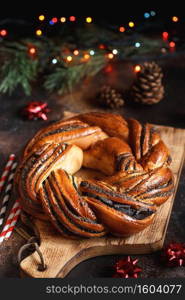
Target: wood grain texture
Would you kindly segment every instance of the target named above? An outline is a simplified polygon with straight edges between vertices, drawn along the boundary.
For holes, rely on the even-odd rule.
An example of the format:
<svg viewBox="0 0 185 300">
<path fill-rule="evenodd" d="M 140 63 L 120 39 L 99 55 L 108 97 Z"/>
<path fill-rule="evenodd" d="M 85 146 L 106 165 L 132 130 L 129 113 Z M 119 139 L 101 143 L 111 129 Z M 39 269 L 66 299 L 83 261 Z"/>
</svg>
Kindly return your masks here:
<svg viewBox="0 0 185 300">
<path fill-rule="evenodd" d="M 46 278 L 65 277 L 72 269 L 75 266 L 86 259 L 102 255 L 119 254 L 142 254 L 149 253 L 162 249 L 168 224 L 179 180 L 184 158 L 184 148 L 185 130 L 181 129 L 176 129 L 172 127 L 156 126 L 159 129 L 163 140 L 167 144 L 170 149 L 172 160 L 171 166 L 175 179 L 175 191 L 173 196 L 168 201 L 158 208 L 153 224 L 141 232 L 130 237 L 126 238 L 102 237 L 104 238 L 87 239 L 73 240 L 62 238 L 51 225 L 35 219 L 32 221 L 39 231 L 41 244 L 40 249 L 44 257 L 47 268 L 45 271 L 41 272 L 37 269 L 40 262 L 37 252 L 35 252 L 20 263 L 21 275 L 39 278 Z"/>
</svg>

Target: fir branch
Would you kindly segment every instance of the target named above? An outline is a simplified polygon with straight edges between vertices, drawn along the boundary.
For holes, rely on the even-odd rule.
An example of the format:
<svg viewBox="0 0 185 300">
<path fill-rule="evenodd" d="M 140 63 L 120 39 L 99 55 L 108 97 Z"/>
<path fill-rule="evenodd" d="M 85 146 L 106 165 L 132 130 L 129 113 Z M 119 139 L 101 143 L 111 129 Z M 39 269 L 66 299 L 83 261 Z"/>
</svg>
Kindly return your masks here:
<svg viewBox="0 0 185 300">
<path fill-rule="evenodd" d="M 45 81 L 44 86 L 49 92 L 53 92 L 57 91 L 60 95 L 64 93 L 71 92 L 76 85 L 83 79 L 86 77 L 91 77 L 98 73 L 106 64 L 106 59 L 104 55 L 95 55 L 97 56 L 91 58 L 89 61 L 80 63 L 75 65 L 67 66 L 62 65 L 56 68 L 56 71 L 52 73 L 47 76 Z"/>
<path fill-rule="evenodd" d="M 16 41 L 5 42 L 4 40 L 0 45 L 0 93 L 7 93 L 12 94 L 17 87 L 21 87 L 26 95 L 31 95 L 31 85 L 34 80 L 38 79 L 38 74 L 44 83 L 45 89 L 50 92 L 57 92 L 60 94 L 71 91 L 83 79 L 88 76 L 93 76 L 101 70 L 105 66 L 107 61 L 106 57 L 106 53 L 110 53 L 114 49 L 118 49 L 118 54 L 115 58 L 119 60 L 132 57 L 144 57 L 148 55 L 161 53 L 161 48 L 166 46 L 162 40 L 149 38 L 137 33 L 131 34 L 129 31 L 124 34 L 118 33 L 118 28 L 109 30 L 106 28 L 100 28 L 96 25 L 81 27 L 79 28 L 65 24 L 61 29 L 61 34 L 54 38 L 41 37 L 32 39 L 26 39 L 15 42 Z M 34 58 L 30 57 L 27 50 L 31 46 L 36 47 L 37 53 Z M 83 60 L 84 54 L 93 49 L 95 50 L 95 55 L 90 57 L 88 61 Z M 69 63 L 65 63 L 68 54 L 72 55 L 73 61 Z M 79 49 L 79 55 L 74 57 L 73 53 L 74 49 Z M 135 48 L 135 42 L 141 42 L 141 47 Z M 55 65 L 51 63 L 54 57 L 59 62 Z M 104 50 L 98 48 L 100 44 L 104 44 Z"/>
<path fill-rule="evenodd" d="M 1 48 L 0 51 L 4 58 L 1 62 L 0 87 L 0 93 L 7 93 L 11 95 L 16 88 L 20 86 L 23 90 L 26 95 L 31 95 L 31 82 L 36 79 L 38 66 L 38 60 L 31 59 L 28 55 L 25 46 L 16 42 L 6 46 L 8 48 Z"/>
<path fill-rule="evenodd" d="M 161 48 L 166 48 L 166 45 L 164 41 L 160 39 L 150 39 L 142 36 L 134 35 L 136 36 L 129 40 L 128 39 L 126 45 L 122 44 L 122 46 L 118 46 L 120 50 L 121 49 L 122 50 L 120 54 L 120 59 L 127 57 L 131 57 L 133 58 L 139 56 L 141 57 L 145 55 L 151 55 L 151 53 L 154 55 L 160 55 L 161 53 Z M 140 47 L 136 48 L 135 45 L 136 42 L 138 42 L 142 45 Z"/>
</svg>

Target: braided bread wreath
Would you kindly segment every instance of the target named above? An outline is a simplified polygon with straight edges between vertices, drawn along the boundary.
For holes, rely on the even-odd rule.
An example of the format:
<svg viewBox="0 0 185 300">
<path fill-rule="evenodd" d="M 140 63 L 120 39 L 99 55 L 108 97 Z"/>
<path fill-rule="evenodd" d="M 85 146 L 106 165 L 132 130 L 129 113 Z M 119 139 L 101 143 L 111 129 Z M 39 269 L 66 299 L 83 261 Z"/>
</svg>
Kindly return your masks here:
<svg viewBox="0 0 185 300">
<path fill-rule="evenodd" d="M 142 230 L 152 223 L 156 212 L 156 207 L 166 201 L 173 192 L 174 181 L 172 173 L 168 166 L 171 162 L 168 148 L 161 139 L 159 133 L 149 124 L 142 125 L 135 119 L 126 120 L 119 115 L 93 112 L 78 115 L 66 120 L 59 121 L 39 131 L 27 145 L 16 175 L 16 187 L 20 197 L 23 209 L 34 217 L 50 221 L 63 236 L 72 238 L 85 237 L 101 237 L 108 233 L 118 236 L 128 236 Z M 103 175 L 100 179 L 78 177 L 74 175 L 81 167 L 98 170 Z"/>
</svg>

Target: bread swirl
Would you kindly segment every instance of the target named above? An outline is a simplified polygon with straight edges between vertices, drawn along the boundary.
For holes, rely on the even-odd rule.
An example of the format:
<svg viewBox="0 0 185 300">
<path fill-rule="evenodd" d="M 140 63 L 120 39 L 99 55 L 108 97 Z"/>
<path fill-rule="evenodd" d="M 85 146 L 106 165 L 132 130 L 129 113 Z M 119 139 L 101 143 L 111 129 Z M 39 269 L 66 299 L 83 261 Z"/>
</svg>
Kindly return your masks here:
<svg viewBox="0 0 185 300">
<path fill-rule="evenodd" d="M 38 218 L 49 220 L 63 236 L 72 238 L 85 237 L 100 237 L 108 233 L 118 236 L 127 236 L 138 232 L 150 225 L 154 218 L 157 210 L 157 206 L 165 202 L 173 192 L 174 182 L 172 173 L 168 166 L 171 162 L 169 151 L 167 147 L 161 139 L 159 134 L 151 124 L 142 125 L 139 121 L 132 119 L 126 120 L 118 115 L 94 112 L 79 115 L 67 120 L 59 121 L 39 131 L 26 146 L 15 177 L 15 183 L 23 209 L 28 213 Z M 81 167 L 95 170 L 105 174 L 104 178 L 100 180 L 79 178 L 74 175 Z"/>
</svg>

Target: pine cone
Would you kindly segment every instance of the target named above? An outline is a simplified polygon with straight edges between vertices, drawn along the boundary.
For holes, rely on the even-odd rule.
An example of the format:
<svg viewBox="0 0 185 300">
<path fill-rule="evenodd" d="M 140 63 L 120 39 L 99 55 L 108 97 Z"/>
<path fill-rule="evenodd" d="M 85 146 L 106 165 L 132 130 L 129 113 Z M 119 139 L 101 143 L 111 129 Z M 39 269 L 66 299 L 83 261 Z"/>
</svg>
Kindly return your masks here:
<svg viewBox="0 0 185 300">
<path fill-rule="evenodd" d="M 150 105 L 158 103 L 163 98 L 164 94 L 164 88 L 162 84 L 162 82 L 163 74 L 161 68 L 154 62 L 145 62 L 141 68 L 141 71 L 137 73 L 135 82 L 134 83 L 131 89 L 131 96 L 133 97 L 134 101 L 141 103 Z"/>
<path fill-rule="evenodd" d="M 124 101 L 120 93 L 115 90 L 116 89 L 110 88 L 112 87 L 108 85 L 104 85 L 101 89 L 100 91 L 99 98 L 100 103 L 111 108 L 119 108 L 123 106 L 124 105 Z"/>
</svg>

